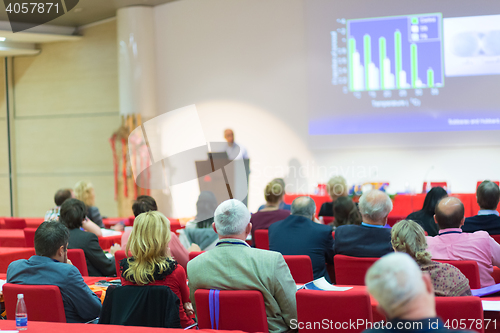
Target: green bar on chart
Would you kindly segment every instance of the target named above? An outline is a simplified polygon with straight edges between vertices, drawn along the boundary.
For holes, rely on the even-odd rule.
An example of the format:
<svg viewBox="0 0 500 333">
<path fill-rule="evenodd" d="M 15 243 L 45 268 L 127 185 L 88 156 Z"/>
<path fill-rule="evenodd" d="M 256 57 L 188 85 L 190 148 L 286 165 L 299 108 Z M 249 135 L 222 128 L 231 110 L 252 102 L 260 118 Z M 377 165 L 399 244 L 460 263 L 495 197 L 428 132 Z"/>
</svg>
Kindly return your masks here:
<svg viewBox="0 0 500 333">
<path fill-rule="evenodd" d="M 395 72 L 396 88 L 399 89 L 401 88 L 400 75 L 400 74 L 402 70 L 402 59 L 401 38 L 401 32 L 397 30 L 394 34 L 395 46 Z"/>
<path fill-rule="evenodd" d="M 427 86 L 430 88 L 434 87 L 434 73 L 432 69 L 430 67 L 427 71 Z"/>
<path fill-rule="evenodd" d="M 416 84 L 418 79 L 418 75 L 417 58 L 417 45 L 413 43 L 414 44 L 411 44 L 411 76 L 412 87 L 415 88 L 416 88 Z"/>
<path fill-rule="evenodd" d="M 385 77 L 385 73 L 384 62 L 386 58 L 386 40 L 384 37 L 380 37 L 379 40 L 379 67 L 380 85 L 380 89 L 385 89 L 385 83 L 384 81 Z"/>
<path fill-rule="evenodd" d="M 365 77 L 364 81 L 365 85 L 365 90 L 370 90 L 369 83 L 369 66 L 371 62 L 371 37 L 368 35 L 364 35 L 364 65 Z"/>
<path fill-rule="evenodd" d="M 354 66 L 355 66 L 353 57 L 354 53 L 356 50 L 356 42 L 354 38 L 349 38 L 348 49 L 349 72 L 349 78 L 350 90 L 354 92 Z"/>
</svg>

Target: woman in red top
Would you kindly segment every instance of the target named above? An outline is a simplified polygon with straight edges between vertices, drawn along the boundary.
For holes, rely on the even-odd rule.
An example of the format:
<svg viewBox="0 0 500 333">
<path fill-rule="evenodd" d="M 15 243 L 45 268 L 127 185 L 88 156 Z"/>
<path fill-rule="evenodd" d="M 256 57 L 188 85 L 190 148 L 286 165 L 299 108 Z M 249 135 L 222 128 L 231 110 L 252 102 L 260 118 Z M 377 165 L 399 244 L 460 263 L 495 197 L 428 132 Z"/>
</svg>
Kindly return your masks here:
<svg viewBox="0 0 500 333">
<path fill-rule="evenodd" d="M 138 215 L 135 219 L 133 228 L 126 246 L 126 253 L 130 252 L 135 256 L 123 259 L 120 264 L 122 285 L 162 285 L 167 286 L 176 294 L 180 301 L 179 312 L 182 327 L 185 328 L 194 324 L 194 320 L 190 318 L 194 311 L 189 298 L 189 291 L 186 281 L 186 273 L 183 267 L 179 265 L 170 255 L 170 251 L 168 247 L 170 240 L 170 225 L 168 220 L 162 213 L 155 211 L 150 211 Z"/>
</svg>

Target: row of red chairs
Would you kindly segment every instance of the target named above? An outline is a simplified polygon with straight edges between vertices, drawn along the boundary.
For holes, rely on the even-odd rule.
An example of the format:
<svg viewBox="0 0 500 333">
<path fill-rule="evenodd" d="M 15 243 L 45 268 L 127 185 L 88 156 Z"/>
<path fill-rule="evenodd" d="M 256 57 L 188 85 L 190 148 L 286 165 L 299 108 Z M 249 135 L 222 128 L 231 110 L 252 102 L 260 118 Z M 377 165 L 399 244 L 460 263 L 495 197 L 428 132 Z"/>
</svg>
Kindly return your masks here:
<svg viewBox="0 0 500 333">
<path fill-rule="evenodd" d="M 360 332 L 367 328 L 367 324 L 384 317 L 378 313 L 374 314 L 370 297 L 365 290 L 351 290 L 347 292 L 329 292 L 309 290 L 299 290 L 296 295 L 297 307 L 297 323 L 321 323 L 321 325 L 310 327 L 299 327 L 300 332 L 321 332 L 325 330 L 324 323 L 329 326 L 330 330 L 341 330 L 347 332 Z M 267 320 L 263 295 L 258 291 L 220 291 L 219 298 L 219 307 L 218 330 L 243 330 L 247 332 L 268 332 Z M 9 318 L 15 313 L 16 295 L 20 293 L 24 294 L 30 320 L 37 321 L 66 322 L 65 313 L 61 295 L 58 286 L 37 286 L 10 284 L 5 284 L 3 289 L 7 314 Z M 466 297 L 444 297 L 436 298 L 436 307 L 437 315 L 445 321 L 462 320 L 478 322 L 483 322 L 484 318 L 481 301 L 478 297 L 470 296 Z M 209 329 L 213 327 L 209 309 L 209 290 L 199 290 L 195 292 L 197 311 L 198 325 L 200 329 Z M 484 333 L 484 328 L 471 327 L 480 333 Z M 349 322 L 364 324 L 352 327 Z"/>
</svg>

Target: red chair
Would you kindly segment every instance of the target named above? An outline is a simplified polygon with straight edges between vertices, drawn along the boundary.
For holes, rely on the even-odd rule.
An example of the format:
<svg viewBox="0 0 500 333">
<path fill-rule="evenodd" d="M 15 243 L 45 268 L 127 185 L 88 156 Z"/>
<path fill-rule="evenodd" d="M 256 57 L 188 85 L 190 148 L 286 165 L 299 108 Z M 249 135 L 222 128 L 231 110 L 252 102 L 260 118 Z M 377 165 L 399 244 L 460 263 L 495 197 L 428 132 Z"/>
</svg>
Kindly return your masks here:
<svg viewBox="0 0 500 333">
<path fill-rule="evenodd" d="M 23 218 L 11 218 L 5 217 L 3 218 L 5 225 L 5 229 L 23 229 L 27 227 L 26 220 Z"/>
<path fill-rule="evenodd" d="M 369 295 L 365 290 L 359 291 L 355 291 L 351 290 L 343 292 L 310 290 L 301 289 L 296 293 L 297 309 L 297 321 L 299 325 L 304 325 L 303 327 L 298 326 L 299 332 L 316 332 L 320 333 L 328 331 L 357 332 L 364 331 L 365 325 L 359 325 L 353 329 L 349 325 L 349 321 L 357 323 L 360 319 L 366 322 L 372 322 L 372 309 Z M 304 323 L 321 323 L 327 322 L 329 326 L 326 328 L 319 325 L 311 327 L 306 327 Z"/>
<path fill-rule="evenodd" d="M 443 322 L 448 325 L 450 329 L 457 329 L 464 328 L 464 326 L 460 324 L 466 323 L 465 327 L 469 330 L 473 330 L 480 333 L 484 333 L 484 315 L 481 300 L 479 297 L 467 296 L 463 296 L 459 297 L 435 297 L 437 317 L 442 318 Z M 481 325 L 480 329 L 475 325 Z"/>
<path fill-rule="evenodd" d="M 306 255 L 284 255 L 283 257 L 289 268 L 292 276 L 296 284 L 304 284 L 310 282 L 314 280 L 312 264 L 310 257 Z"/>
<path fill-rule="evenodd" d="M 392 227 L 397 223 L 400 221 L 405 219 L 407 217 L 405 216 L 388 216 L 387 220 L 387 224 L 391 226 Z"/>
<path fill-rule="evenodd" d="M 85 255 L 83 250 L 81 249 L 68 249 L 68 251 L 67 255 L 69 260 L 71 260 L 72 264 L 79 270 L 82 276 L 88 276 L 88 270 Z"/>
<path fill-rule="evenodd" d="M 179 229 L 182 229 L 183 227 L 180 223 L 178 219 L 170 218 L 168 218 L 170 222 L 170 228 L 171 232 L 177 233 L 175 232 Z"/>
<path fill-rule="evenodd" d="M 269 243 L 268 230 L 266 229 L 259 229 L 254 232 L 254 243 L 256 248 L 262 249 L 269 250 Z"/>
<path fill-rule="evenodd" d="M 477 289 L 481 288 L 479 272 L 478 265 L 476 261 L 466 260 L 435 260 L 435 261 L 452 265 L 458 268 L 469 280 L 469 285 L 471 289 Z"/>
<path fill-rule="evenodd" d="M 62 322 L 66 323 L 66 319 L 64 307 L 59 287 L 51 285 L 23 285 L 7 283 L 3 285 L 3 291 L 7 316 L 9 319 L 15 319 L 15 313 L 17 302 L 17 294 L 24 294 L 24 298 L 26 305 L 28 317 L 30 321 L 58 322 Z"/>
<path fill-rule="evenodd" d="M 129 226 L 133 226 L 135 218 L 135 216 L 130 216 L 132 217 L 129 217 L 127 222 L 126 225 Z"/>
<path fill-rule="evenodd" d="M 496 242 L 500 244 L 500 235 L 490 235 Z"/>
<path fill-rule="evenodd" d="M 121 276 L 120 264 L 121 260 L 126 259 L 125 250 L 117 250 L 114 255 L 117 278 L 120 278 Z"/>
<path fill-rule="evenodd" d="M 206 251 L 191 251 L 193 252 L 189 252 L 189 261 L 193 259 L 199 255 L 205 252 Z"/>
<path fill-rule="evenodd" d="M 327 225 L 328 224 L 334 221 L 334 217 L 332 216 L 323 216 L 323 224 Z"/>
<path fill-rule="evenodd" d="M 35 233 L 37 229 L 35 228 L 24 228 L 24 233 L 25 237 L 26 247 L 34 247 L 34 241 Z"/>
<path fill-rule="evenodd" d="M 495 280 L 495 284 L 496 284 L 500 283 L 500 268 L 499 268 L 495 266 L 492 268 L 494 269 L 492 274 L 491 275 L 494 279 Z"/>
<path fill-rule="evenodd" d="M 364 285 L 365 283 L 364 279 L 367 271 L 375 261 L 376 261 L 380 258 L 360 258 L 347 256 L 338 254 L 334 256 L 334 264 L 335 270 L 336 284 L 343 285 Z"/>
<path fill-rule="evenodd" d="M 247 332 L 268 332 L 266 311 L 263 297 L 260 291 L 254 290 L 225 290 L 219 292 L 219 324 L 217 328 L 216 323 L 213 323 L 213 329 L 226 330 L 241 330 Z M 195 298 L 197 311 L 198 325 L 199 329 L 212 329 L 209 306 L 209 290 L 201 289 L 195 290 Z"/>
</svg>

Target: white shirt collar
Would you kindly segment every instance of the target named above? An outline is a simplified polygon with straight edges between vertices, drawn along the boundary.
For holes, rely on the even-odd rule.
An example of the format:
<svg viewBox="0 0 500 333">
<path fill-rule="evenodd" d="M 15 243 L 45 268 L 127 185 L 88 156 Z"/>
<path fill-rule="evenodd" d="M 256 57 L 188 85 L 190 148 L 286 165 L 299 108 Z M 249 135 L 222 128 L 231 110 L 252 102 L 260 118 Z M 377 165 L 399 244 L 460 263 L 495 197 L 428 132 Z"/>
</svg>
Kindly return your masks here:
<svg viewBox="0 0 500 333">
<path fill-rule="evenodd" d="M 483 209 L 485 210 L 479 210 L 477 215 L 495 215 L 499 216 L 499 212 L 495 210 L 489 210 Z"/>
</svg>

